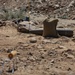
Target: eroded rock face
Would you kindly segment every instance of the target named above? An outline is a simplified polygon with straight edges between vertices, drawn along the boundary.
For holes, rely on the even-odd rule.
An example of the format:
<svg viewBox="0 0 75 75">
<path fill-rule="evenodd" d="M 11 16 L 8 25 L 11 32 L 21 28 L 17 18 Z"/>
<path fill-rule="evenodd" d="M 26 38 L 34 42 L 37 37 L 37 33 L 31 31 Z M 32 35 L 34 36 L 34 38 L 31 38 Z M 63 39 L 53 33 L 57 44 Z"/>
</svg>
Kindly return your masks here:
<svg viewBox="0 0 75 75">
<path fill-rule="evenodd" d="M 44 20 L 43 24 L 44 24 L 43 36 L 45 37 L 49 37 L 47 36 L 52 37 L 58 37 L 58 32 L 57 34 L 56 28 L 58 21 L 58 19 L 51 19 L 47 20 L 48 19 Z"/>
</svg>

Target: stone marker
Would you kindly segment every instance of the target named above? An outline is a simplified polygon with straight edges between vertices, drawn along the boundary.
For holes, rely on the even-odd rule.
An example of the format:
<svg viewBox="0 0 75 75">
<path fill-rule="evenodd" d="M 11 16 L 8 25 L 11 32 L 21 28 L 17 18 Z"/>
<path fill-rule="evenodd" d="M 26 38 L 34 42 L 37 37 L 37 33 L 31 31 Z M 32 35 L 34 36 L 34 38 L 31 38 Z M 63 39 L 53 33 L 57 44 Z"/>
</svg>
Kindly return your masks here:
<svg viewBox="0 0 75 75">
<path fill-rule="evenodd" d="M 43 35 L 45 37 L 58 37 L 58 32 L 57 34 L 56 28 L 58 21 L 58 19 L 50 19 L 48 20 L 47 18 L 45 21 L 44 19 L 43 25 L 44 23 Z"/>
</svg>

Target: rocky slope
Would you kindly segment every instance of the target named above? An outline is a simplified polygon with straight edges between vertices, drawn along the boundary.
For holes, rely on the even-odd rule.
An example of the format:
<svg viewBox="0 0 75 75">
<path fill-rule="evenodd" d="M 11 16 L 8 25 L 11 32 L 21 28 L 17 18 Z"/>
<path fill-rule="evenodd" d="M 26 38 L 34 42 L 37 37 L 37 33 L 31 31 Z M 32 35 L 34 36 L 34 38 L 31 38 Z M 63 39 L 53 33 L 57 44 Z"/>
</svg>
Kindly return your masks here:
<svg viewBox="0 0 75 75">
<path fill-rule="evenodd" d="M 75 17 L 75 13 L 74 15 L 75 11 L 75 1 L 73 0 L 36 0 L 38 1 L 34 0 L 0 0 L 0 6 L 1 10 L 3 7 L 3 9 L 6 8 L 10 8 L 14 10 L 15 9 L 20 9 L 21 8 L 25 10 L 30 10 L 30 11 L 33 15 L 35 12 L 39 14 L 40 12 L 40 14 L 54 16 L 54 15 L 61 18 L 72 19 L 74 19 Z"/>
</svg>

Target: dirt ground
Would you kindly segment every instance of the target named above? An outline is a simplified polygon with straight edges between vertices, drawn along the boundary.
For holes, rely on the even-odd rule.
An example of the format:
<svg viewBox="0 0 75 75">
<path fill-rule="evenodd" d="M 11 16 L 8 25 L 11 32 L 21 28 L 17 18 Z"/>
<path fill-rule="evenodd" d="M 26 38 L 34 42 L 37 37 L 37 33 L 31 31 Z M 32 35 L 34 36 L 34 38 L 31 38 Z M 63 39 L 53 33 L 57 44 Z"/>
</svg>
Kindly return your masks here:
<svg viewBox="0 0 75 75">
<path fill-rule="evenodd" d="M 30 5 L 30 18 L 33 23 L 35 23 L 35 26 L 38 28 L 44 27 L 43 26 L 42 22 L 48 17 L 51 15 L 51 17 L 61 18 L 58 23 L 57 27 L 60 28 L 72 28 L 74 33 L 72 37 L 61 36 L 58 38 L 49 37 L 45 38 L 43 36 L 39 35 L 37 35 L 29 33 L 24 33 L 18 32 L 17 28 L 17 25 L 10 21 L 5 21 L 6 25 L 4 26 L 0 26 L 0 75 L 75 75 L 75 19 L 75 1 L 73 0 L 36 0 L 31 0 Z M 15 10 L 13 9 L 18 9 L 23 8 L 29 11 L 27 8 L 28 6 L 28 0 L 0 0 L 0 7 L 2 10 L 0 10 L 1 11 L 5 8 L 9 8 Z M 16 56 L 11 60 L 9 60 L 8 55 L 11 51 L 16 51 L 18 52 Z M 13 66 L 15 70 L 14 72 L 14 74 L 12 70 L 11 72 L 12 67 Z M 65 19 L 61 19 L 65 17 L 67 18 Z M 73 6 L 70 6 L 71 5 Z"/>
<path fill-rule="evenodd" d="M 8 60 L 8 55 L 10 51 L 16 50 L 18 53 L 11 61 L 11 65 L 10 62 L 5 62 L 2 74 L 0 75 L 75 75 L 75 62 L 74 64 L 75 60 L 75 33 L 73 37 L 60 36 L 59 38 L 49 38 L 51 37 L 45 38 L 39 35 L 23 33 L 18 32 L 16 28 L 15 28 L 13 23 L 9 21 L 7 21 L 5 26 L 0 27 L 0 67 L 1 65 L 0 69 L 0 73 L 2 69 L 1 67 L 2 67 L 3 60 L 4 61 Z M 58 27 L 60 27 L 60 23 L 65 29 L 65 27 L 70 28 L 72 28 L 74 31 L 75 32 L 75 22 L 72 20 L 59 20 Z M 12 65 L 12 61 L 14 61 L 15 65 L 14 63 L 16 69 L 14 73 L 14 74 L 11 72 L 9 72 L 9 66 Z M 32 42 L 30 41 L 34 41 L 34 43 Z M 33 40 L 34 39 L 36 40 Z"/>
</svg>

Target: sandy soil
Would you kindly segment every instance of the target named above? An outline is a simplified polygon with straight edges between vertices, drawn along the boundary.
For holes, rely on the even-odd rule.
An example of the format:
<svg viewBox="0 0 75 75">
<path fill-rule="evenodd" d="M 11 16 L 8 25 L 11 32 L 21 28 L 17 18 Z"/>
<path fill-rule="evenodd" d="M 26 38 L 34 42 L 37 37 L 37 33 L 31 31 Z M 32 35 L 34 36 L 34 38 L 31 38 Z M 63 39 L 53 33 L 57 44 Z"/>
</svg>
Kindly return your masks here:
<svg viewBox="0 0 75 75">
<path fill-rule="evenodd" d="M 5 71 L 1 73 L 3 74 L 2 75 L 75 75 L 75 62 L 74 64 L 75 60 L 75 33 L 73 37 L 68 37 L 62 36 L 58 38 L 45 38 L 41 36 L 33 34 L 22 33 L 18 32 L 16 28 L 13 26 L 11 22 L 7 22 L 6 26 L 4 26 L 0 27 L 0 65 L 2 68 L 2 62 L 6 60 L 7 58 L 8 60 L 8 53 L 13 50 L 16 50 L 18 53 L 18 55 L 14 57 L 11 61 L 14 60 L 15 64 L 13 65 L 16 65 L 16 69 L 14 73 L 14 74 L 11 73 L 13 72 L 8 72 L 9 70 L 9 63 L 11 62 L 7 62 L 3 65 L 5 65 L 3 70 Z M 65 20 L 67 21 L 62 20 L 60 20 L 62 26 L 65 27 L 62 25 L 66 25 L 66 27 L 74 28 L 73 29 L 75 32 L 75 25 L 74 21 L 70 20 Z M 30 40 L 35 39 L 35 43 L 30 42 L 32 41 Z M 63 24 L 63 21 L 64 21 L 65 24 Z M 10 65 L 12 65 L 11 63 Z M 0 69 L 2 69 L 1 67 Z"/>
<path fill-rule="evenodd" d="M 37 23 L 36 27 L 42 27 L 42 23 L 48 15 L 54 16 L 52 15 L 56 14 L 55 15 L 57 14 L 61 16 L 62 14 L 62 18 L 63 18 L 63 15 L 66 15 L 68 17 L 67 19 L 59 19 L 59 22 L 57 27 L 68 28 L 72 28 L 74 32 L 74 33 L 73 37 L 60 36 L 59 38 L 54 38 L 50 37 L 46 38 L 42 37 L 42 36 L 29 33 L 22 33 L 18 32 L 15 24 L 14 24 L 10 21 L 6 21 L 6 25 L 0 27 L 0 75 L 75 75 L 75 21 L 73 20 L 66 20 L 68 19 L 75 19 L 75 13 L 74 8 L 75 10 L 75 4 L 73 4 L 73 6 L 67 9 L 71 11 L 67 11 L 65 7 L 67 7 L 70 3 L 70 2 L 74 0 L 70 0 L 38 0 L 38 2 L 37 2 L 35 0 L 31 1 L 31 9 L 32 9 L 30 17 L 31 17 L 31 21 L 35 22 L 36 25 Z M 29 1 L 27 0 L 0 0 L 0 8 L 3 9 L 4 5 L 7 8 L 18 9 L 24 7 L 28 7 L 28 5 L 26 1 Z M 11 51 L 15 51 L 14 50 L 18 52 L 16 56 L 11 60 L 9 60 L 8 55 Z M 8 71 L 12 70 L 11 69 L 13 65 L 13 61 L 14 63 L 14 69 L 15 69 L 14 73 Z M 57 5 L 59 5 L 59 8 L 56 8 Z M 5 62 L 3 66 L 3 64 L 4 60 Z M 59 13 L 58 9 L 59 10 L 61 11 Z M 54 11 L 58 11 L 55 13 L 54 12 Z M 61 7 L 62 10 L 60 10 Z M 65 12 L 66 11 L 68 12 Z"/>
</svg>

